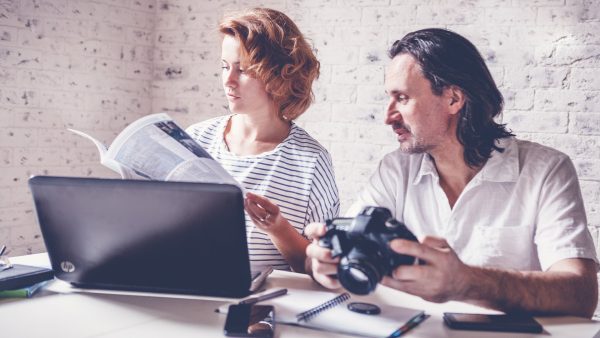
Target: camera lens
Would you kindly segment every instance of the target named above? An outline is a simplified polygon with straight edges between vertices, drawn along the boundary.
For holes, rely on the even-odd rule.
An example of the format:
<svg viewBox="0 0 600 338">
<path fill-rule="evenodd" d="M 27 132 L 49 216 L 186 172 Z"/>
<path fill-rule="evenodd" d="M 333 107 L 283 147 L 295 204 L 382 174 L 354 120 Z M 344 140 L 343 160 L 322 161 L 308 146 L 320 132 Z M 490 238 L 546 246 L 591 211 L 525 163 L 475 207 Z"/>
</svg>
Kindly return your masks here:
<svg viewBox="0 0 600 338">
<path fill-rule="evenodd" d="M 338 278 L 343 286 L 349 291 L 355 294 L 362 295 L 368 294 L 374 290 L 380 279 L 379 275 L 374 267 L 358 262 L 349 262 L 346 264 L 340 264 L 338 271 Z"/>
<path fill-rule="evenodd" d="M 378 282 L 381 280 L 383 267 L 377 266 L 373 260 L 354 249 L 354 253 L 342 258 L 338 267 L 338 278 L 341 284 L 349 291 L 355 294 L 362 295 L 368 294 L 374 290 Z"/>
</svg>

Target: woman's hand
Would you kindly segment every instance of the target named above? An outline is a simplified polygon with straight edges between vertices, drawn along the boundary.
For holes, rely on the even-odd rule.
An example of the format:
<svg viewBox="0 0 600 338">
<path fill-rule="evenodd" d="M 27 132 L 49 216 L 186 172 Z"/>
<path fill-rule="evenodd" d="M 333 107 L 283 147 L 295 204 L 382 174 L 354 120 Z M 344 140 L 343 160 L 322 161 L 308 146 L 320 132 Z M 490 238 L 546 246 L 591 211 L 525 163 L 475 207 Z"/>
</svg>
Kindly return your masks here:
<svg viewBox="0 0 600 338">
<path fill-rule="evenodd" d="M 310 242 L 303 237 L 281 213 L 280 208 L 266 197 L 250 193 L 246 193 L 245 208 L 251 219 L 258 228 L 267 233 L 275 246 L 289 264 L 293 271 L 300 272 L 304 272 L 306 257 L 306 248 Z"/>
<path fill-rule="evenodd" d="M 277 235 L 277 233 L 282 231 L 289 223 L 281 214 L 278 206 L 265 197 L 248 192 L 244 202 L 246 211 L 255 225 L 269 235 Z"/>
</svg>

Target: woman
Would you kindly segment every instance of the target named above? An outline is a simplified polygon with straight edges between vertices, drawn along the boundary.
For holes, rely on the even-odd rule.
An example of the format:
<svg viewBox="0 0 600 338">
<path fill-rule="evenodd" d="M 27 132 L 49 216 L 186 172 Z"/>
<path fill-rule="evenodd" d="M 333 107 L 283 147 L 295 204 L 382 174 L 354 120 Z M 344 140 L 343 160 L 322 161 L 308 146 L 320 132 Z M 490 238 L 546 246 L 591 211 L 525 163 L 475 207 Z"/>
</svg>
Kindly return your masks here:
<svg viewBox="0 0 600 338">
<path fill-rule="evenodd" d="M 297 27 L 285 14 L 271 9 L 257 8 L 240 14 L 227 17 L 219 24 L 222 37 L 222 81 L 231 114 L 195 124 L 187 132 L 197 141 L 239 181 L 248 192 L 245 200 L 247 233 L 251 266 L 253 272 L 270 265 L 276 268 L 303 272 L 308 241 L 303 235 L 305 225 L 338 216 L 339 200 L 330 155 L 320 144 L 292 121 L 306 111 L 313 99 L 312 84 L 319 74 L 319 63 Z"/>
</svg>

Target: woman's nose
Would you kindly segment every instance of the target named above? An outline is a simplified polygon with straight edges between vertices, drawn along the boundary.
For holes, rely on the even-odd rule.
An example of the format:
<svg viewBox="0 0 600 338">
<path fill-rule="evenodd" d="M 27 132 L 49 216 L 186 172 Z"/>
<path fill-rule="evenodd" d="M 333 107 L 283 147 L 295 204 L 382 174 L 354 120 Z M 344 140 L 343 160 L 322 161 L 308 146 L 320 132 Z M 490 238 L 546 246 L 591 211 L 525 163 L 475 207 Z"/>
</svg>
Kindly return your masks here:
<svg viewBox="0 0 600 338">
<path fill-rule="evenodd" d="M 237 83 L 238 81 L 236 73 L 234 70 L 230 69 L 231 70 L 225 70 L 223 73 L 223 82 L 226 87 L 230 87 L 233 88 L 237 87 Z"/>
</svg>

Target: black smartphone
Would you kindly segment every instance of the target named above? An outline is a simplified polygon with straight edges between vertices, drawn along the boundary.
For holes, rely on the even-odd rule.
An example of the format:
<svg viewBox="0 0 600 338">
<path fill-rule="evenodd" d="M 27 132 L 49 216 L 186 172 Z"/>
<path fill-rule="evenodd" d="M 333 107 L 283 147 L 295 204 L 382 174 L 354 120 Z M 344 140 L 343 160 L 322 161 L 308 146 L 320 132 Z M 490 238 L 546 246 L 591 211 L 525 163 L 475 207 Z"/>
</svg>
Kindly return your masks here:
<svg viewBox="0 0 600 338">
<path fill-rule="evenodd" d="M 234 337 L 251 337 L 270 338 L 274 336 L 275 318 L 274 307 L 270 305 L 238 304 L 229 306 L 224 328 L 224 335 Z"/>
<path fill-rule="evenodd" d="M 444 321 L 447 326 L 453 329 L 464 330 L 492 331 L 507 332 L 543 333 L 543 328 L 533 317 L 521 314 L 517 315 L 493 315 L 475 314 L 453 313 L 444 313 Z"/>
</svg>

